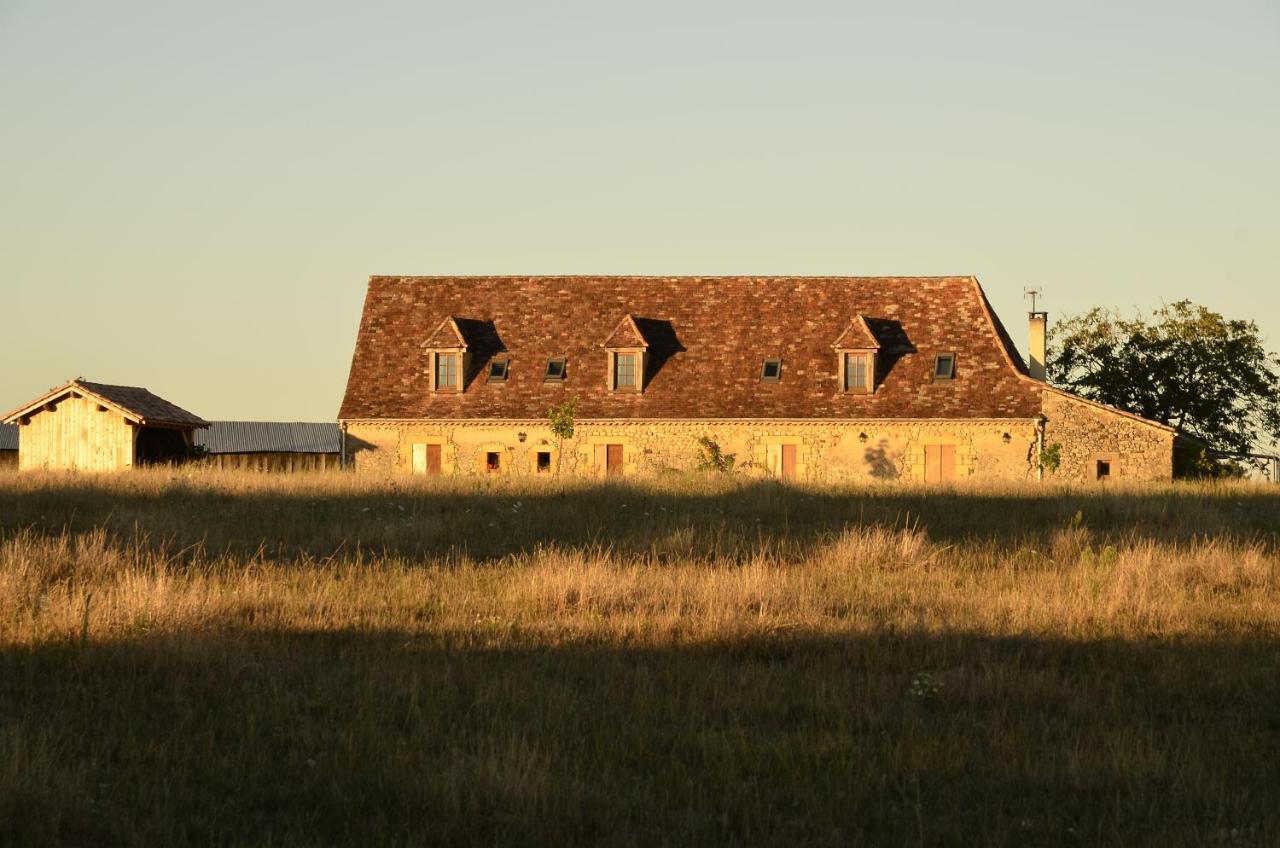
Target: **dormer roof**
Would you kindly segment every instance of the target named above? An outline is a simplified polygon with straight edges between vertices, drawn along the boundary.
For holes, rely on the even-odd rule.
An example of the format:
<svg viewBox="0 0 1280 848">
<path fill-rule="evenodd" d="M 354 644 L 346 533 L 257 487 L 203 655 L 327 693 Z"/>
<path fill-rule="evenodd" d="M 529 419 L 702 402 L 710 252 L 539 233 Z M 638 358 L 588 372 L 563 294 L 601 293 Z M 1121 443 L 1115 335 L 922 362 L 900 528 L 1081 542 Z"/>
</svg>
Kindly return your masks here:
<svg viewBox="0 0 1280 848">
<path fill-rule="evenodd" d="M 421 346 L 428 349 L 449 350 L 453 349 L 466 350 L 468 346 L 457 319 L 451 316 L 444 319 L 426 339 Z"/>
<path fill-rule="evenodd" d="M 627 313 L 605 340 L 602 346 L 607 349 L 647 349 L 649 344 L 633 316 Z"/>
<path fill-rule="evenodd" d="M 878 350 L 881 346 L 878 340 L 872 331 L 865 317 L 858 314 L 841 333 L 832 346 L 837 350 Z"/>
</svg>

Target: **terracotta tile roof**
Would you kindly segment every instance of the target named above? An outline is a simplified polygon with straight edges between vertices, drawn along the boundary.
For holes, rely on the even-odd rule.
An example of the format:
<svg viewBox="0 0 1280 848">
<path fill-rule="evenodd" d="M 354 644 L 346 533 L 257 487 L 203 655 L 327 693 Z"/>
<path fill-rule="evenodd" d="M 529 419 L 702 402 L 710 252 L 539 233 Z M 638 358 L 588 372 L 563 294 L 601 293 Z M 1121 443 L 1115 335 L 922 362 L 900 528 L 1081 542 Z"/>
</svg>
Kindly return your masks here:
<svg viewBox="0 0 1280 848">
<path fill-rule="evenodd" d="M 207 422 L 195 415 L 156 395 L 144 388 L 96 383 L 76 378 L 52 390 L 5 416 L 4 421 L 13 421 L 47 403 L 52 402 L 75 391 L 94 397 L 144 425 L 187 427 L 203 428 L 208 426 Z"/>
<path fill-rule="evenodd" d="M 858 315 L 834 342 L 833 348 L 845 350 L 875 350 L 881 346 L 868 324 L 867 320 L 863 315 Z"/>
<path fill-rule="evenodd" d="M 541 419 L 549 406 L 576 394 L 581 419 L 778 418 L 1032 418 L 1040 413 L 1039 386 L 1024 376 L 1025 368 L 974 278 L 738 277 L 375 277 L 371 277 L 340 419 Z M 474 350 L 463 393 L 429 393 L 424 340 L 450 315 L 463 317 L 488 332 L 486 350 L 507 351 L 511 364 L 505 384 L 480 380 L 487 355 Z M 877 390 L 869 396 L 839 392 L 834 344 L 856 316 L 865 316 L 867 329 L 879 344 Z M 608 391 L 605 343 L 629 315 L 650 347 L 644 393 Z M 932 379 L 935 354 L 956 352 L 955 380 L 939 383 Z M 562 383 L 543 382 L 544 365 L 550 356 L 568 357 L 568 379 Z M 775 383 L 760 382 L 761 364 L 769 356 L 783 359 L 782 379 Z"/>
</svg>

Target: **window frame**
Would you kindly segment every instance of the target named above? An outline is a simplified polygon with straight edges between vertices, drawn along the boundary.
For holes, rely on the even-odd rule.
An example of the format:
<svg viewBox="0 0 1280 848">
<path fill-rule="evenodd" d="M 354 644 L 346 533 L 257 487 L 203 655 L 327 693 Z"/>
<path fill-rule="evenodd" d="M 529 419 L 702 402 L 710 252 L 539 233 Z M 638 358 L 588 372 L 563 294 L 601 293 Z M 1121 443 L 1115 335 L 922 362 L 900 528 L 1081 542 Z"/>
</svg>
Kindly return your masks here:
<svg viewBox="0 0 1280 848">
<path fill-rule="evenodd" d="M 934 360 L 932 374 L 932 380 L 935 382 L 949 382 L 955 380 L 957 357 L 957 353 L 953 352 L 942 352 L 935 355 Z M 939 374 L 939 367 L 944 361 L 948 362 L 948 367 L 945 374 Z"/>
<path fill-rule="evenodd" d="M 640 373 L 640 354 L 633 351 L 618 351 L 613 353 L 613 371 L 612 378 L 613 386 L 616 391 L 638 391 L 640 387 L 639 383 Z M 629 370 L 630 382 L 624 384 L 620 380 L 622 362 L 624 358 L 630 363 Z"/>
<path fill-rule="evenodd" d="M 840 370 L 841 390 L 848 394 L 870 394 L 874 392 L 875 372 L 875 351 L 865 350 L 840 350 Z M 854 385 L 850 384 L 851 364 L 855 361 L 860 361 L 864 377 L 860 384 Z"/>
<path fill-rule="evenodd" d="M 779 383 L 781 380 L 783 359 L 780 357 L 768 357 L 763 360 L 760 375 L 760 382 Z M 769 374 L 770 366 L 773 366 L 775 372 L 771 377 Z"/>
<path fill-rule="evenodd" d="M 487 473 L 501 473 L 502 460 L 501 451 L 489 450 L 485 452 L 485 469 Z"/>
<path fill-rule="evenodd" d="M 558 383 L 567 381 L 567 357 L 548 357 L 544 370 L 543 383 Z M 552 373 L 553 366 L 558 366 L 558 371 L 557 375 Z"/>
<path fill-rule="evenodd" d="M 431 382 L 434 391 L 444 393 L 457 393 L 461 391 L 462 373 L 462 364 L 463 356 L 461 352 L 450 350 L 433 351 Z M 446 358 L 451 361 L 451 367 L 452 381 L 448 384 L 442 384 L 440 380 L 442 363 Z"/>
<path fill-rule="evenodd" d="M 487 375 L 486 382 L 493 383 L 504 383 L 508 381 L 510 360 L 506 358 L 496 358 L 489 361 L 486 371 Z M 500 374 L 495 376 L 495 368 L 500 368 Z"/>
</svg>

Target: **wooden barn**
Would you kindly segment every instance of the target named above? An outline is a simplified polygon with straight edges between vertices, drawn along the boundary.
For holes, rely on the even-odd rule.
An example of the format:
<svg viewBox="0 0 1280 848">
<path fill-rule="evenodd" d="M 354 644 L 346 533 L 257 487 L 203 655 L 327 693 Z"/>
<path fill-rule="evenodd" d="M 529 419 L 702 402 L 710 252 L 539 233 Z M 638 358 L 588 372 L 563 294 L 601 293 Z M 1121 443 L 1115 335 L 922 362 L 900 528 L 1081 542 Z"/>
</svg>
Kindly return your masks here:
<svg viewBox="0 0 1280 848">
<path fill-rule="evenodd" d="M 195 433 L 195 444 L 206 453 L 205 462 L 214 467 L 226 469 L 244 469 L 283 472 L 335 469 L 340 467 L 341 434 L 337 423 L 238 421 L 213 421 L 207 429 Z"/>
<path fill-rule="evenodd" d="M 203 419 L 140 387 L 109 385 L 75 379 L 42 395 L 3 417 L 3 423 L 18 425 L 19 433 L 18 469 L 46 469 L 108 471 L 140 465 L 183 461 L 191 455 L 195 431 L 209 426 Z"/>
<path fill-rule="evenodd" d="M 0 424 L 0 470 L 11 469 L 16 469 L 18 464 L 18 453 L 19 443 L 17 426 L 9 424 Z"/>
</svg>

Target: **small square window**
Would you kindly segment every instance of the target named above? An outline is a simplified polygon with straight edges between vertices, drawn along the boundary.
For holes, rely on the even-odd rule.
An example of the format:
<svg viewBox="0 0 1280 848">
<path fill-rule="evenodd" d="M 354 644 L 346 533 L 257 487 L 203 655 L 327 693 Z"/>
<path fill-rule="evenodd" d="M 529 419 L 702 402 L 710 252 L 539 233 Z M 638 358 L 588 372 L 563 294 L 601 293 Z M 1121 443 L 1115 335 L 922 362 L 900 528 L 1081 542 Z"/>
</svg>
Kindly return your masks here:
<svg viewBox="0 0 1280 848">
<path fill-rule="evenodd" d="M 936 355 L 935 359 L 933 375 L 934 380 L 949 380 L 954 379 L 956 355 L 953 353 L 945 353 Z"/>
<path fill-rule="evenodd" d="M 500 470 L 500 452 L 486 452 L 486 470 L 490 472 L 496 472 Z"/>
<path fill-rule="evenodd" d="M 761 381 L 768 382 L 776 382 L 780 381 L 781 371 L 781 358 L 771 358 L 764 361 L 761 373 Z"/>
<path fill-rule="evenodd" d="M 506 382 L 508 375 L 509 360 L 503 359 L 498 360 L 492 360 L 489 364 L 487 382 Z"/>
<path fill-rule="evenodd" d="M 549 473 L 551 469 L 551 453 L 548 451 L 538 451 L 536 458 L 536 469 L 538 473 Z"/>
<path fill-rule="evenodd" d="M 551 358 L 548 359 L 544 376 L 544 381 L 551 382 L 566 380 L 567 370 L 567 362 L 565 358 Z"/>
<path fill-rule="evenodd" d="M 1107 480 L 1111 475 L 1111 462 L 1108 460 L 1098 460 L 1096 464 L 1096 479 L 1101 480 Z"/>
</svg>

